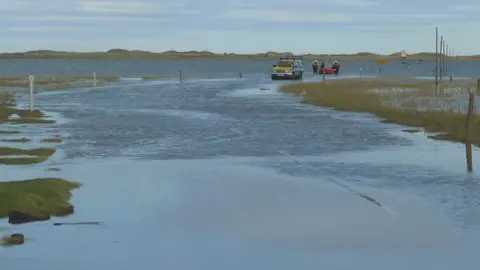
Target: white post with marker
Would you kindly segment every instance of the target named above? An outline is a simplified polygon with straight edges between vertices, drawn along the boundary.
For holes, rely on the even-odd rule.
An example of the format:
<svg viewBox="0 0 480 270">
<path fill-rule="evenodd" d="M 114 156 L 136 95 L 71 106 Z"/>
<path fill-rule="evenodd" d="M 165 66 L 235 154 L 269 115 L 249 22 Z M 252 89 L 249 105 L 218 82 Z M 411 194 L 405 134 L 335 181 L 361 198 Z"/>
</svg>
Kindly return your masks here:
<svg viewBox="0 0 480 270">
<path fill-rule="evenodd" d="M 96 72 L 94 72 L 92 73 L 93 77 L 93 88 L 95 91 L 97 83 L 96 76 Z"/>
<path fill-rule="evenodd" d="M 30 111 L 33 111 L 33 107 L 34 99 L 33 95 L 34 89 L 34 83 L 35 79 L 33 75 L 30 75 L 29 78 L 29 95 L 30 93 L 29 99 L 30 107 Z"/>
</svg>

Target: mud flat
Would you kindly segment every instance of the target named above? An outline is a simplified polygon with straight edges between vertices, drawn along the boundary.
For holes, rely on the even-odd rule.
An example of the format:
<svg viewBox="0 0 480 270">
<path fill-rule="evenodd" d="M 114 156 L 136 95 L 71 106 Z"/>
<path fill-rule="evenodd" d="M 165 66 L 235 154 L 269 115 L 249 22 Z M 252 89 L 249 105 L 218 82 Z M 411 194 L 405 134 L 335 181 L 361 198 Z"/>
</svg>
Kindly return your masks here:
<svg viewBox="0 0 480 270">
<path fill-rule="evenodd" d="M 454 107 L 444 106 L 440 107 L 434 100 L 443 100 L 466 101 L 467 90 L 475 85 L 473 80 L 465 80 L 452 83 L 442 83 L 437 94 L 435 86 L 431 81 L 408 79 L 410 80 L 396 79 L 345 79 L 341 80 L 334 80 L 317 83 L 305 83 L 285 85 L 280 89 L 284 92 L 304 96 L 304 103 L 319 106 L 332 108 L 336 110 L 344 111 L 370 113 L 382 118 L 382 122 L 402 125 L 415 128 L 420 128 L 427 133 L 430 133 L 430 138 L 458 142 L 465 142 L 466 134 L 466 121 L 465 112 Z M 480 146 L 480 116 L 476 115 L 474 119 L 474 125 L 473 144 Z"/>
</svg>

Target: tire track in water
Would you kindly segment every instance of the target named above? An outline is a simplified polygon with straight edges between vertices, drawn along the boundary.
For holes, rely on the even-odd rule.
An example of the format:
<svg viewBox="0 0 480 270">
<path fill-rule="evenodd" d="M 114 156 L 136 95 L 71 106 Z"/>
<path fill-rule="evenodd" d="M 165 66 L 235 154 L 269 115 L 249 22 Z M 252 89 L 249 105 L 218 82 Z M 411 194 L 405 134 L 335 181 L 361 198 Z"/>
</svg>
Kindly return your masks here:
<svg viewBox="0 0 480 270">
<path fill-rule="evenodd" d="M 394 215 L 401 215 L 397 212 L 392 210 L 388 207 L 371 196 L 355 190 L 347 184 L 337 179 L 333 178 L 327 178 L 330 182 L 344 189 L 349 192 L 366 200 L 376 205 L 384 210 L 388 213 Z M 285 154 L 283 155 L 286 156 L 293 158 L 293 160 L 298 161 L 291 154 L 284 150 L 279 150 L 279 153 Z"/>
<path fill-rule="evenodd" d="M 330 182 L 346 190 L 351 193 L 364 199 L 381 208 L 387 212 L 388 213 L 394 215 L 401 215 L 397 212 L 392 210 L 388 207 L 371 196 L 355 190 L 347 184 L 337 179 L 331 178 L 327 178 Z M 278 152 L 293 159 L 294 161 L 298 161 L 291 154 L 284 150 L 279 150 Z M 241 135 L 245 135 L 244 134 L 241 130 L 234 128 L 230 128 L 230 130 Z M 272 84 L 273 88 L 277 87 L 278 89 L 279 85 L 273 85 Z"/>
<path fill-rule="evenodd" d="M 357 196 L 358 196 L 372 203 L 386 211 L 388 213 L 394 215 L 400 215 L 398 212 L 394 211 L 373 197 L 358 191 L 357 191 L 351 187 L 347 184 L 337 179 L 331 178 L 327 178 L 330 182 Z M 279 150 L 278 152 L 293 159 L 295 161 L 299 161 L 293 156 L 285 150 Z M 244 135 L 244 133 L 238 129 L 232 128 L 230 130 L 239 134 Z"/>
</svg>

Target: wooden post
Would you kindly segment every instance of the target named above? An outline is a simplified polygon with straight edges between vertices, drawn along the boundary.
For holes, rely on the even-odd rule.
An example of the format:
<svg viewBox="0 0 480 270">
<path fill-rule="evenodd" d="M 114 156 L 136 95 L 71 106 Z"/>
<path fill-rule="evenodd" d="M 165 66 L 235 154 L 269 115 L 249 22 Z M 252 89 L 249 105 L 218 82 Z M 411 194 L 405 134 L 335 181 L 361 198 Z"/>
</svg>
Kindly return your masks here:
<svg viewBox="0 0 480 270">
<path fill-rule="evenodd" d="M 443 46 L 444 42 L 443 40 L 443 36 L 441 36 L 440 41 L 439 59 L 440 63 L 439 68 L 440 68 L 439 73 L 439 77 L 441 81 L 443 78 L 443 65 L 442 61 L 443 59 L 442 55 L 443 51 Z"/>
<path fill-rule="evenodd" d="M 182 82 L 183 82 L 182 73 L 182 69 L 180 69 L 179 76 L 179 81 Z"/>
<path fill-rule="evenodd" d="M 449 58 L 448 57 L 449 46 L 450 45 L 446 44 L 445 54 L 444 56 L 446 60 L 445 65 L 445 70 L 446 72 L 444 73 L 449 74 L 448 65 Z"/>
<path fill-rule="evenodd" d="M 442 64 L 443 62 L 443 76 L 444 78 L 447 72 L 446 67 L 446 47 L 447 45 L 445 44 L 445 40 L 442 42 L 444 42 L 443 47 L 443 53 L 442 55 L 443 59 Z"/>
<path fill-rule="evenodd" d="M 475 93 L 469 89 L 469 94 L 468 109 L 466 119 L 466 135 L 465 142 L 466 154 L 467 168 L 467 172 L 471 173 L 473 171 L 472 158 L 472 134 L 474 122 L 475 108 Z M 477 83 L 480 83 L 480 80 L 478 80 Z M 477 87 L 477 92 L 478 90 L 478 85 Z"/>
<path fill-rule="evenodd" d="M 480 79 L 478 79 L 477 82 L 477 90 L 476 88 L 477 92 L 477 95 L 480 95 Z"/>
<path fill-rule="evenodd" d="M 452 68 L 452 63 L 455 58 L 453 57 L 455 57 L 455 53 L 453 47 L 451 50 L 451 58 L 449 64 L 449 70 L 453 69 Z"/>
<path fill-rule="evenodd" d="M 436 27 L 436 58 L 435 76 L 435 80 L 436 92 L 434 93 L 438 93 L 438 27 Z"/>
</svg>

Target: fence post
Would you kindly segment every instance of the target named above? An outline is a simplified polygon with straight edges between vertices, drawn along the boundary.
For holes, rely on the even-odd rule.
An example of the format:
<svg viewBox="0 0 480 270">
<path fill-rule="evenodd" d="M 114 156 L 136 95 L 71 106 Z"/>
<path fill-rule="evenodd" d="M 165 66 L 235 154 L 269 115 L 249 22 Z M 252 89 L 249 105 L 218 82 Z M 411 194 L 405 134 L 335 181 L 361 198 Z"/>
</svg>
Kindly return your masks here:
<svg viewBox="0 0 480 270">
<path fill-rule="evenodd" d="M 360 77 L 361 79 L 363 75 L 362 72 L 363 74 L 362 69 L 362 68 L 359 69 Z"/>
<path fill-rule="evenodd" d="M 97 89 L 96 88 L 97 83 L 96 76 L 96 72 L 94 72 L 92 73 L 93 77 L 93 90 Z"/>
<path fill-rule="evenodd" d="M 468 111 L 467 110 L 466 125 L 466 136 L 465 140 L 466 154 L 467 168 L 467 172 L 471 173 L 473 171 L 472 158 L 472 134 L 474 121 L 475 109 L 475 94 L 473 91 L 469 90 Z M 477 90 L 478 92 L 478 88 L 477 86 Z"/>
<path fill-rule="evenodd" d="M 35 79 L 33 75 L 30 75 L 29 78 L 29 99 L 30 111 L 33 111 L 34 95 L 33 97 L 34 87 L 34 83 Z"/>
<path fill-rule="evenodd" d="M 477 95 L 480 95 L 480 79 L 477 79 L 477 88 L 476 89 Z"/>
<path fill-rule="evenodd" d="M 239 72 L 239 77 L 242 78 L 243 78 L 243 76 L 241 72 Z"/>
<path fill-rule="evenodd" d="M 182 75 L 183 77 L 182 73 L 182 69 L 180 69 L 179 76 L 179 81 L 182 82 L 183 82 Z"/>
</svg>

